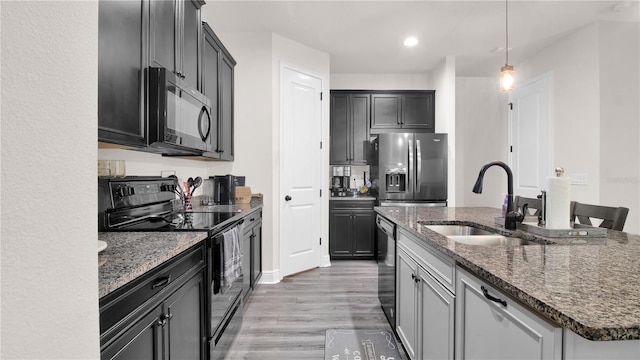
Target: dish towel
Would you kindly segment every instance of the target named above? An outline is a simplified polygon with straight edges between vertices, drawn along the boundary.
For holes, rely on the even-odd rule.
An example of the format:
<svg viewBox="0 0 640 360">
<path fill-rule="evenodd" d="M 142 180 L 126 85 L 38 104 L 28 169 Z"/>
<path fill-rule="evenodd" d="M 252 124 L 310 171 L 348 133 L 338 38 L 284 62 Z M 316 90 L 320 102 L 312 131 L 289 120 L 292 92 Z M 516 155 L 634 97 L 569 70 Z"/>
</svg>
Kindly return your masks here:
<svg viewBox="0 0 640 360">
<path fill-rule="evenodd" d="M 235 280 L 242 275 L 242 255 L 237 227 L 235 227 L 223 234 L 224 242 L 223 259 L 224 263 L 223 276 L 223 289 L 225 290 L 231 286 Z"/>
</svg>

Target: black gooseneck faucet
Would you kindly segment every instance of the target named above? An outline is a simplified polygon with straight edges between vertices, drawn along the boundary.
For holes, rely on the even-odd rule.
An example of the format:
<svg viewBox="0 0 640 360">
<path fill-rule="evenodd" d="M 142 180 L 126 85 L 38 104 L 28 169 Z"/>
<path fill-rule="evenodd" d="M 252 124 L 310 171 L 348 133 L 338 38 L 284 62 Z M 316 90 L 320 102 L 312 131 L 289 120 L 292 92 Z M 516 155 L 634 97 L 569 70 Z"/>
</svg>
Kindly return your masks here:
<svg viewBox="0 0 640 360">
<path fill-rule="evenodd" d="M 514 210 L 513 187 L 513 175 L 511 170 L 508 165 L 500 161 L 493 161 L 483 166 L 480 171 L 477 179 L 472 191 L 478 194 L 482 193 L 483 179 L 486 171 L 493 166 L 500 166 L 506 171 L 508 185 L 507 194 L 508 198 L 505 219 L 505 229 L 511 230 L 515 230 L 517 222 L 522 222 L 525 216 Z"/>
</svg>

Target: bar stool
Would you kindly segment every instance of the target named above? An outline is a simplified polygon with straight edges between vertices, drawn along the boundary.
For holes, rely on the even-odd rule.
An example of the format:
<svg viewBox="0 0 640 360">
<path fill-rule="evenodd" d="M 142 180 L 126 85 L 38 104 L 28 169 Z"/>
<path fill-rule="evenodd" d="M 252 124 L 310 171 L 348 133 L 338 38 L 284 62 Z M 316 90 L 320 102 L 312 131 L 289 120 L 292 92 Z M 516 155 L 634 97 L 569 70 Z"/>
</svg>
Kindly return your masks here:
<svg viewBox="0 0 640 360">
<path fill-rule="evenodd" d="M 540 199 L 523 197 L 519 196 L 515 196 L 514 201 L 514 209 L 522 208 L 523 204 L 527 204 L 529 210 L 534 209 L 532 210 L 536 210 L 532 213 L 528 211 L 528 214 L 524 214 L 526 215 L 539 216 L 542 208 L 542 203 Z"/>
<path fill-rule="evenodd" d="M 598 227 L 622 231 L 624 226 L 629 209 L 624 207 L 612 207 L 587 204 L 572 201 L 570 207 L 571 221 L 575 222 L 577 217 L 580 224 L 587 225 L 592 225 L 590 218 L 595 218 L 604 220 Z"/>
</svg>

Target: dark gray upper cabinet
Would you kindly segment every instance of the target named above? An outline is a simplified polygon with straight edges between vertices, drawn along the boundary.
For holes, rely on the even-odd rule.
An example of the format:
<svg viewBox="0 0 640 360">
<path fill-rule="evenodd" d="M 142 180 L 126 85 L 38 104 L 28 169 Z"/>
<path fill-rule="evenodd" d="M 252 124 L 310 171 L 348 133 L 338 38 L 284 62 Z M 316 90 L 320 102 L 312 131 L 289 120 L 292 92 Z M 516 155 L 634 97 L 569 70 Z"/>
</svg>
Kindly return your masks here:
<svg viewBox="0 0 640 360">
<path fill-rule="evenodd" d="M 383 93 L 375 93 L 371 95 L 371 133 L 378 133 L 398 129 L 409 129 L 430 132 L 435 132 L 435 90 L 417 90 L 415 91 L 391 91 Z"/>
<path fill-rule="evenodd" d="M 207 23 L 203 21 L 202 72 L 202 93 L 210 99 L 212 106 L 212 117 L 216 120 L 209 139 L 215 151 L 203 154 L 203 156 L 214 159 L 234 161 L 234 70 L 236 62 Z"/>
<path fill-rule="evenodd" d="M 146 52 L 140 50 L 146 43 L 146 34 L 148 27 L 148 2 L 122 1 L 99 1 L 99 49 L 98 72 L 98 137 L 100 141 L 144 148 L 147 144 L 146 128 L 145 71 L 148 61 Z"/>
<path fill-rule="evenodd" d="M 330 119 L 330 163 L 337 165 L 366 165 L 368 156 L 369 140 L 370 102 L 371 97 L 368 93 L 341 91 L 331 91 Z"/>
<path fill-rule="evenodd" d="M 150 65 L 156 67 L 163 67 L 169 69 L 188 83 L 194 88 L 200 89 L 199 78 L 200 39 L 201 35 L 200 9 L 204 2 L 196 0 L 176 0 L 172 1 L 150 1 Z"/>
</svg>

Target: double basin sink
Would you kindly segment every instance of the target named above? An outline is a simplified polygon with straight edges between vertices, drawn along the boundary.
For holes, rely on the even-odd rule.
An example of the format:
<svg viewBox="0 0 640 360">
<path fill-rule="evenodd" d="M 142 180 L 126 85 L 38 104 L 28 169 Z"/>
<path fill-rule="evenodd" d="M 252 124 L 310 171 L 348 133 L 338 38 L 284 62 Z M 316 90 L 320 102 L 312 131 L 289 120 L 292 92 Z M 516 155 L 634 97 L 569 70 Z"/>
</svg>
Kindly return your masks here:
<svg viewBox="0 0 640 360">
<path fill-rule="evenodd" d="M 537 243 L 516 237 L 510 237 L 476 227 L 467 225 L 423 225 L 427 228 L 442 235 L 446 236 L 456 242 L 459 243 L 471 245 L 494 246 L 498 245 L 505 246 L 517 246 L 522 245 L 537 244 Z"/>
</svg>

